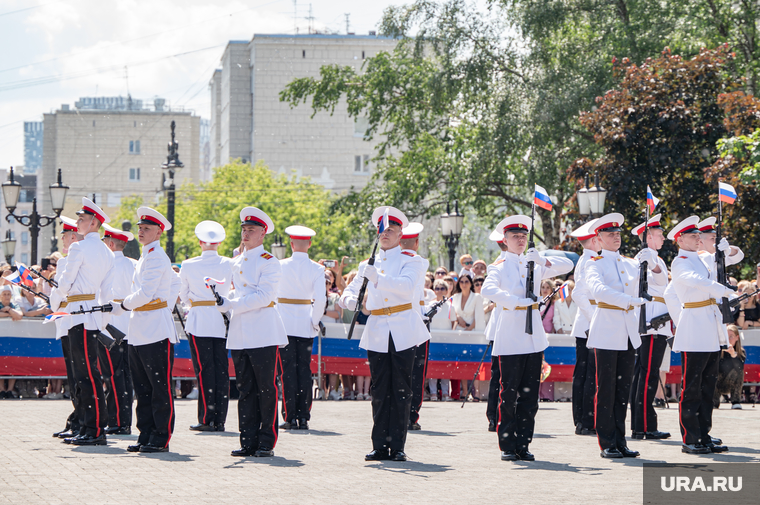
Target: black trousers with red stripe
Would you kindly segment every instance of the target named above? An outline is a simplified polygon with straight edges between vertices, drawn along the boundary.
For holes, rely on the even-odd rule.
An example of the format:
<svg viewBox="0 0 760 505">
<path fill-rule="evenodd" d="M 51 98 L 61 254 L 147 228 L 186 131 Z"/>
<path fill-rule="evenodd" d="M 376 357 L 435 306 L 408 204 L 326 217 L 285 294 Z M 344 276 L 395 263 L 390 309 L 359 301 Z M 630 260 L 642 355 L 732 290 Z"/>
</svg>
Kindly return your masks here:
<svg viewBox="0 0 760 505">
<path fill-rule="evenodd" d="M 582 428 L 589 429 L 594 429 L 594 401 L 596 390 L 595 376 L 596 368 L 593 350 L 587 348 L 587 338 L 576 338 L 576 360 L 573 373 L 572 394 L 572 410 L 574 427 L 581 423 Z"/>
<path fill-rule="evenodd" d="M 198 422 L 207 425 L 224 425 L 227 417 L 229 401 L 229 364 L 225 338 L 205 337 L 192 335 L 187 333 L 193 366 L 198 383 L 199 394 L 198 401 Z"/>
<path fill-rule="evenodd" d="M 659 370 L 667 344 L 667 338 L 662 335 L 641 335 L 642 344 L 637 351 L 637 355 L 631 394 L 632 399 L 631 408 L 631 428 L 633 432 L 640 433 L 658 431 L 656 411 L 652 405 L 656 393 L 659 386 Z"/>
<path fill-rule="evenodd" d="M 108 422 L 108 418 L 105 406 L 105 395 L 101 378 L 101 374 L 98 368 L 98 351 L 99 343 L 96 338 L 97 330 L 85 330 L 83 323 L 71 328 L 68 333 L 72 371 L 75 381 L 80 392 L 79 401 L 79 406 L 81 414 L 80 420 L 81 426 L 80 433 L 84 435 L 97 436 L 101 435 Z"/>
<path fill-rule="evenodd" d="M 404 450 L 408 429 L 412 398 L 412 372 L 415 356 L 415 348 L 411 347 L 398 352 L 389 333 L 388 353 L 384 353 L 372 351 L 367 351 L 371 377 L 371 388 L 373 419 L 372 439 L 373 449 L 382 452 Z"/>
<path fill-rule="evenodd" d="M 129 362 L 131 370 L 134 389 L 137 401 L 135 409 L 136 425 L 140 433 L 138 437 L 138 444 L 144 445 L 148 444 L 160 447 L 167 447 L 174 429 L 175 415 L 174 400 L 172 392 L 171 376 L 173 367 L 174 355 L 173 346 L 167 338 L 158 342 L 136 346 L 129 343 Z"/>
<path fill-rule="evenodd" d="M 288 336 L 289 344 L 279 350 L 282 370 L 281 382 L 283 390 L 282 417 L 284 421 L 294 423 L 299 419 L 309 420 L 313 397 L 313 385 L 311 369 L 311 361 L 314 342 L 314 338 L 305 338 Z"/>
<path fill-rule="evenodd" d="M 266 347 L 231 351 L 236 374 L 236 386 L 239 392 L 238 411 L 240 438 L 241 447 L 249 449 L 274 449 L 278 436 L 277 412 L 278 392 L 276 381 L 276 372 L 278 357 L 278 346 L 268 346 Z"/>
<path fill-rule="evenodd" d="M 719 366 L 720 351 L 714 352 L 681 352 L 682 360 L 682 392 L 679 406 L 680 428 L 684 444 L 711 443 L 709 434 L 712 424 L 713 397 L 717 381 Z"/>
<path fill-rule="evenodd" d="M 109 351 L 106 347 L 99 343 L 98 349 L 100 366 L 106 393 L 106 405 L 108 416 L 108 426 L 113 427 L 130 428 L 132 423 L 132 385 L 128 380 L 129 376 L 127 372 L 129 368 L 128 345 L 126 341 L 122 341 L 120 345 L 116 345 Z"/>
<path fill-rule="evenodd" d="M 492 356 L 491 361 L 491 377 L 489 385 L 489 391 L 486 411 L 487 419 L 495 425 L 498 423 L 498 407 L 500 391 L 500 379 L 499 360 L 498 356 Z"/>
<path fill-rule="evenodd" d="M 498 355 L 501 378 L 500 389 L 499 418 L 497 428 L 498 440 L 501 451 L 522 451 L 527 450 L 534 434 L 535 418 L 538 408 L 540 380 L 543 358 L 543 352 L 515 355 Z"/>
<path fill-rule="evenodd" d="M 420 417 L 419 413 L 423 402 L 425 386 L 425 380 L 429 354 L 429 340 L 415 347 L 415 351 L 414 364 L 412 372 L 412 391 L 413 395 L 410 412 L 410 424 L 417 423 Z"/>
<path fill-rule="evenodd" d="M 66 429 L 70 430 L 75 433 L 79 433 L 81 426 L 80 419 L 84 418 L 79 407 L 79 399 L 81 392 L 74 377 L 71 358 L 70 343 L 68 334 L 60 338 L 63 356 L 66 368 L 67 380 L 69 387 L 70 398 L 74 409 L 68 417 L 66 423 Z"/>
<path fill-rule="evenodd" d="M 626 447 L 625 430 L 625 424 L 635 361 L 635 350 L 628 339 L 628 349 L 624 351 L 600 349 L 594 349 L 597 370 L 596 371 L 595 424 L 599 445 L 602 450 Z"/>
</svg>

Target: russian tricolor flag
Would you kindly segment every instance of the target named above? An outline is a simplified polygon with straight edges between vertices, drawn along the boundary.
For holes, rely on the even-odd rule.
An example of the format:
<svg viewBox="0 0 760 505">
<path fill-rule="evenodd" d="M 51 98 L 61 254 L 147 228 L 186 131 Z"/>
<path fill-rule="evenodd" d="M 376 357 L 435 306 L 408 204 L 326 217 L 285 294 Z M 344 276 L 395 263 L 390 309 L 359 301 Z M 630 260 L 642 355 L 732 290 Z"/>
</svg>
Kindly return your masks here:
<svg viewBox="0 0 760 505">
<path fill-rule="evenodd" d="M 204 277 L 204 281 L 207 288 L 209 288 L 211 284 L 212 285 L 222 285 L 225 283 L 226 279 L 221 280 L 221 281 L 214 279 L 210 277 Z"/>
<path fill-rule="evenodd" d="M 386 208 L 380 221 L 378 228 L 378 234 L 381 234 L 388 228 L 389 224 L 389 210 L 390 209 Z"/>
<path fill-rule="evenodd" d="M 20 263 L 16 263 L 17 268 L 20 279 L 19 283 L 20 283 L 28 287 L 33 287 L 35 286 L 33 277 L 27 267 Z"/>
<path fill-rule="evenodd" d="M 649 207 L 649 211 L 650 215 L 654 213 L 655 209 L 659 202 L 658 198 L 654 197 L 649 186 L 647 186 L 647 206 Z"/>
<path fill-rule="evenodd" d="M 55 312 L 46 316 L 44 322 L 43 320 L 43 324 L 47 323 L 52 322 L 60 318 L 71 315 L 65 312 Z"/>
<path fill-rule="evenodd" d="M 721 182 L 719 182 L 719 197 L 720 201 L 730 204 L 733 204 L 737 198 L 737 194 L 735 190 L 731 185 Z"/>
<path fill-rule="evenodd" d="M 536 183 L 535 188 L 534 204 L 546 210 L 552 211 L 552 203 L 550 198 L 546 190 L 540 186 L 539 187 Z"/>
<path fill-rule="evenodd" d="M 569 286 L 566 282 L 562 287 L 559 292 L 561 300 L 564 301 L 570 294 Z"/>
</svg>

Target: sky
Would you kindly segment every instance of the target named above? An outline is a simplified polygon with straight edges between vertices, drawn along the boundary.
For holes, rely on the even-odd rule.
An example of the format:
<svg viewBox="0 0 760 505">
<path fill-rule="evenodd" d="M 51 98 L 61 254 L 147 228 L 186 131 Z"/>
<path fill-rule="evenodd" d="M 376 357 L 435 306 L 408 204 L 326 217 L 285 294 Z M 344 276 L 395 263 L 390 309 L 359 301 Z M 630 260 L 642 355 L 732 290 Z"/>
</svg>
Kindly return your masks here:
<svg viewBox="0 0 760 505">
<path fill-rule="evenodd" d="M 295 4 L 291 0 L 0 0 L 0 99 L 0 168 L 23 165 L 23 121 L 42 121 L 42 114 L 51 112 L 84 96 L 130 96 L 151 102 L 154 97 L 166 98 L 168 106 L 190 108 L 203 118 L 210 118 L 209 81 L 229 40 L 250 40 L 255 33 L 308 33 L 309 23 L 317 30 L 346 33 L 346 14 L 349 14 L 349 31 L 360 35 L 375 30 L 386 7 L 406 3 L 402 0 L 351 1 L 347 0 L 316 0 Z M 312 20 L 307 19 L 310 7 Z"/>
</svg>

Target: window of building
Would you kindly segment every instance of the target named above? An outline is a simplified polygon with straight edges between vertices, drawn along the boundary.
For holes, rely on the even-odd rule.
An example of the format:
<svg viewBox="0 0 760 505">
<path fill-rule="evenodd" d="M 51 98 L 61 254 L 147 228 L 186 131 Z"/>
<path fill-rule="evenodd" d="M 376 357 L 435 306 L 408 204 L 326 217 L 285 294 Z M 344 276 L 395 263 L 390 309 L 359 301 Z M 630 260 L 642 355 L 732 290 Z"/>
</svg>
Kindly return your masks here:
<svg viewBox="0 0 760 505">
<path fill-rule="evenodd" d="M 11 215 L 9 214 L 7 217 L 8 222 L 11 224 L 15 223 L 15 218 Z"/>
<path fill-rule="evenodd" d="M 364 117 L 357 117 L 354 122 L 354 137 L 364 137 L 369 129 L 369 122 L 368 118 Z"/>
<path fill-rule="evenodd" d="M 362 59 L 365 59 L 365 51 L 362 51 Z"/>
<path fill-rule="evenodd" d="M 306 56 L 306 52 L 304 49 L 302 52 L 302 58 L 305 58 Z"/>
<path fill-rule="evenodd" d="M 110 207 L 120 207 L 121 203 L 121 194 L 119 193 L 107 193 L 107 206 Z"/>
<path fill-rule="evenodd" d="M 140 154 L 140 140 L 130 140 L 129 143 L 129 153 L 137 155 Z"/>
<path fill-rule="evenodd" d="M 29 240 L 29 233 L 25 231 L 21 233 L 21 244 L 23 245 L 27 245 Z"/>
<path fill-rule="evenodd" d="M 369 155 L 356 155 L 355 160 L 354 173 L 361 174 L 365 174 L 369 173 Z"/>
<path fill-rule="evenodd" d="M 140 168 L 130 168 L 129 171 L 129 180 L 132 181 L 140 181 Z"/>
<path fill-rule="evenodd" d="M 28 265 L 29 261 L 28 260 L 29 256 L 28 253 L 22 253 L 21 256 L 21 262 Z"/>
</svg>

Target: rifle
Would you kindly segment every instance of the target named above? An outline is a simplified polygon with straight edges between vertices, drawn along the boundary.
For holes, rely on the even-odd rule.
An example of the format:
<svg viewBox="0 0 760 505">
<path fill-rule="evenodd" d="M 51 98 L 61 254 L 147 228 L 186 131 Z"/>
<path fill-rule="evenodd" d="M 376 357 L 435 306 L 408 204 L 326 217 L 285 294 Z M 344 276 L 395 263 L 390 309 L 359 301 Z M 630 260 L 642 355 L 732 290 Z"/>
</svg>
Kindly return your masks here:
<svg viewBox="0 0 760 505">
<path fill-rule="evenodd" d="M 725 269 L 725 253 L 717 248 L 721 240 L 722 230 L 722 202 L 719 194 L 718 203 L 718 214 L 716 228 L 715 247 L 716 245 L 715 257 L 717 268 L 717 282 L 731 289 L 736 290 L 737 288 L 731 285 L 727 280 Z M 720 308 L 722 315 L 722 320 L 723 324 L 732 324 L 733 320 L 728 299 L 724 297 L 721 301 Z"/>
<path fill-rule="evenodd" d="M 671 319 L 670 313 L 666 313 L 659 316 L 653 317 L 650 322 L 647 326 L 645 333 L 641 333 L 643 335 L 647 334 L 650 330 L 654 331 L 658 330 L 667 324 Z"/>
<path fill-rule="evenodd" d="M 539 310 L 551 300 L 556 294 L 565 284 L 563 283 L 562 285 L 555 287 L 555 288 L 552 292 L 552 293 L 543 298 L 539 304 Z"/>
<path fill-rule="evenodd" d="M 21 283 L 13 283 L 18 286 L 22 289 L 27 291 L 44 300 L 49 304 L 50 304 L 50 300 L 48 296 L 42 293 L 37 292 L 35 291 L 31 288 Z"/>
<path fill-rule="evenodd" d="M 648 330 L 657 330 L 665 325 L 671 318 L 670 314 L 666 313 L 659 316 L 652 318 L 647 327 Z M 742 302 L 747 299 L 760 293 L 760 287 L 751 293 L 744 293 L 736 298 L 729 300 L 728 305 L 731 310 L 736 307 Z"/>
<path fill-rule="evenodd" d="M 58 286 L 57 282 L 55 280 L 49 279 L 45 277 L 38 271 L 31 267 L 28 267 L 29 270 L 40 278 L 47 282 L 50 286 L 55 287 L 57 288 Z"/>
<path fill-rule="evenodd" d="M 110 351 L 115 345 L 120 345 L 126 336 L 126 334 L 109 323 L 106 325 L 106 329 L 110 335 L 110 336 L 98 330 L 96 337 L 100 343 Z M 99 312 L 111 312 L 114 308 L 109 304 L 106 305 L 94 306 L 89 309 L 83 309 L 69 313 L 69 315 L 78 315 Z"/>
<path fill-rule="evenodd" d="M 442 300 L 435 302 L 425 314 L 425 317 L 429 320 L 436 315 L 439 309 L 447 300 L 445 297 Z"/>
<path fill-rule="evenodd" d="M 182 315 L 178 308 L 177 304 L 175 302 L 173 309 L 173 314 L 176 314 L 181 324 L 183 330 L 184 331 L 187 337 L 187 333 L 185 327 L 185 323 Z"/>
<path fill-rule="evenodd" d="M 531 298 L 534 302 L 538 299 L 534 292 L 534 262 L 530 261 L 527 266 L 528 274 L 526 280 L 526 297 Z M 532 305 L 528 305 L 526 308 L 526 317 L 525 332 L 529 335 L 533 335 Z M 533 230 L 535 211 L 535 202 L 532 206 L 531 215 L 531 225 L 529 235 L 528 249 L 531 249 L 535 247 L 534 240 L 534 230 Z"/>
<path fill-rule="evenodd" d="M 216 292 L 214 283 L 208 285 L 212 292 L 215 297 L 217 306 L 221 306 L 224 302 L 221 296 Z M 222 315 L 226 330 L 225 339 L 230 328 L 229 327 L 230 321 L 227 313 L 222 313 Z M 184 321 L 182 324 L 184 329 Z M 182 320 L 181 315 L 179 320 Z M 179 317 L 179 313 L 178 314 Z"/>
<path fill-rule="evenodd" d="M 481 358 L 480 362 L 478 366 L 471 382 L 470 383 L 468 390 L 464 396 L 461 408 L 463 408 L 466 401 L 474 387 L 474 382 L 479 373 L 482 366 L 485 358 L 489 351 L 493 345 L 493 341 L 489 341 L 489 343 Z"/>
<path fill-rule="evenodd" d="M 639 279 L 639 287 L 638 296 L 651 302 L 652 298 L 648 293 L 648 261 L 643 261 L 640 266 Z M 639 322 L 639 334 L 647 334 L 646 304 L 642 304 L 640 307 Z M 647 238 L 648 234 L 649 206 L 647 203 L 645 211 L 645 219 L 643 237 L 643 243 L 642 252 L 648 248 Z"/>
<path fill-rule="evenodd" d="M 351 340 L 354 329 L 357 322 L 358 316 L 361 310 L 364 297 L 368 283 L 367 277 L 365 276 L 358 294 L 356 309 L 353 316 L 349 330 L 347 339 Z M 380 233 L 378 232 L 373 249 L 372 254 L 368 261 L 368 265 L 374 265 L 376 252 L 379 240 Z"/>
</svg>

